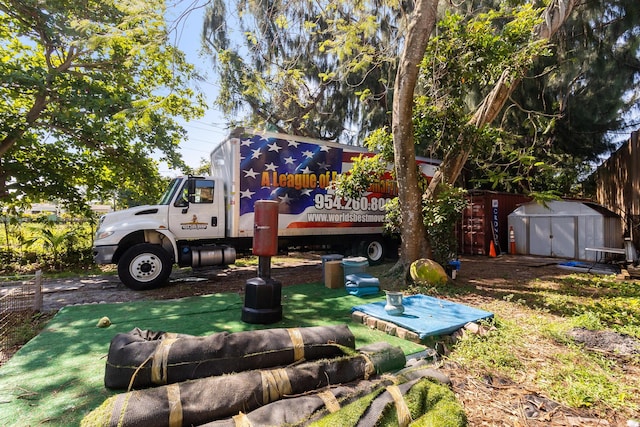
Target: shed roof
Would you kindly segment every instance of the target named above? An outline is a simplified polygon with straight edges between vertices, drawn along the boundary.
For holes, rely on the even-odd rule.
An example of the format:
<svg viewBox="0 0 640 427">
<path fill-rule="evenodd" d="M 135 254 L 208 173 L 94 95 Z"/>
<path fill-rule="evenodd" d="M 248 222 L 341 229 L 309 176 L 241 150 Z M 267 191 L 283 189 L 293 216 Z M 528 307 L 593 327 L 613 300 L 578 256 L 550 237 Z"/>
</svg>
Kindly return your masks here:
<svg viewBox="0 0 640 427">
<path fill-rule="evenodd" d="M 544 206 L 536 202 L 530 202 L 522 205 L 514 210 L 509 216 L 518 216 L 596 216 L 600 217 L 604 215 L 586 204 L 585 203 L 576 201 L 550 201 Z"/>
</svg>

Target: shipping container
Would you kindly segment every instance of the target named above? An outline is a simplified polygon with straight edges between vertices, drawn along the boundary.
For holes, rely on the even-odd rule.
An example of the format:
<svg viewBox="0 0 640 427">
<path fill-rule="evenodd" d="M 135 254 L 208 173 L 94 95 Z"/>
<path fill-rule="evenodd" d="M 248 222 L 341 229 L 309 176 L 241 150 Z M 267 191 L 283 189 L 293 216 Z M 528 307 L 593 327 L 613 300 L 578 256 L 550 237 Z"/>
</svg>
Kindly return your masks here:
<svg viewBox="0 0 640 427">
<path fill-rule="evenodd" d="M 468 205 L 464 210 L 460 220 L 457 225 L 458 250 L 460 254 L 479 255 L 489 255 L 491 241 L 494 241 L 496 254 L 509 252 L 509 238 L 508 215 L 519 206 L 532 200 L 532 198 L 524 195 L 484 190 L 470 190 L 467 195 Z"/>
</svg>

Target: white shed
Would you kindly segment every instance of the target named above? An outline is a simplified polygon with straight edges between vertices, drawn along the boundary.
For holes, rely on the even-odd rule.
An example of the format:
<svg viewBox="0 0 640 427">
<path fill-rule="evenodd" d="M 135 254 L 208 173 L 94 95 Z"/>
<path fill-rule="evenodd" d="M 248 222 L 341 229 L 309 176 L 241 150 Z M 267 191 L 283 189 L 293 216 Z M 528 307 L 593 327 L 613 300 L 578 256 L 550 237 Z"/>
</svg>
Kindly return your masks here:
<svg viewBox="0 0 640 427">
<path fill-rule="evenodd" d="M 592 203 L 575 201 L 551 201 L 545 206 L 532 201 L 515 209 L 508 217 L 509 228 L 514 230 L 516 249 L 517 254 L 525 254 L 595 261 L 597 254 L 591 251 L 586 251 L 585 248 L 608 247 L 623 248 L 622 224 L 619 217 L 601 206 Z"/>
</svg>

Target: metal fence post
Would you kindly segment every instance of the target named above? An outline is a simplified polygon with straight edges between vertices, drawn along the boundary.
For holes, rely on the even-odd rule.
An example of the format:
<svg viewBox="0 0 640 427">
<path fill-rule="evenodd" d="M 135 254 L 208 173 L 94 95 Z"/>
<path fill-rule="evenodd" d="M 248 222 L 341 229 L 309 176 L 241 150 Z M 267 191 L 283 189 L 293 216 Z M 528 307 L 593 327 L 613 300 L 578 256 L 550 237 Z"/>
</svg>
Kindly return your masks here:
<svg viewBox="0 0 640 427">
<path fill-rule="evenodd" d="M 36 311 L 41 311 L 43 305 L 42 286 L 42 271 L 38 270 L 35 274 L 35 281 L 34 300 L 34 304 L 33 309 Z"/>
</svg>

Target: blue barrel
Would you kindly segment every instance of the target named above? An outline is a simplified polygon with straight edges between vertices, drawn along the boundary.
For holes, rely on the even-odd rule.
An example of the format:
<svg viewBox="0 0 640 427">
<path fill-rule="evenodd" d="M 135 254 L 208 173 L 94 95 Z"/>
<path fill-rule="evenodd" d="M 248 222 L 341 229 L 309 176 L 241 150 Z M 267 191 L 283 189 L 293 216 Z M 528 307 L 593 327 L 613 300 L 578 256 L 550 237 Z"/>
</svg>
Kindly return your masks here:
<svg viewBox="0 0 640 427">
<path fill-rule="evenodd" d="M 366 267 L 369 265 L 367 258 L 363 257 L 352 257 L 348 258 L 342 258 L 342 264 L 344 272 L 345 282 L 346 283 L 348 275 L 362 273 L 364 272 Z"/>
</svg>

